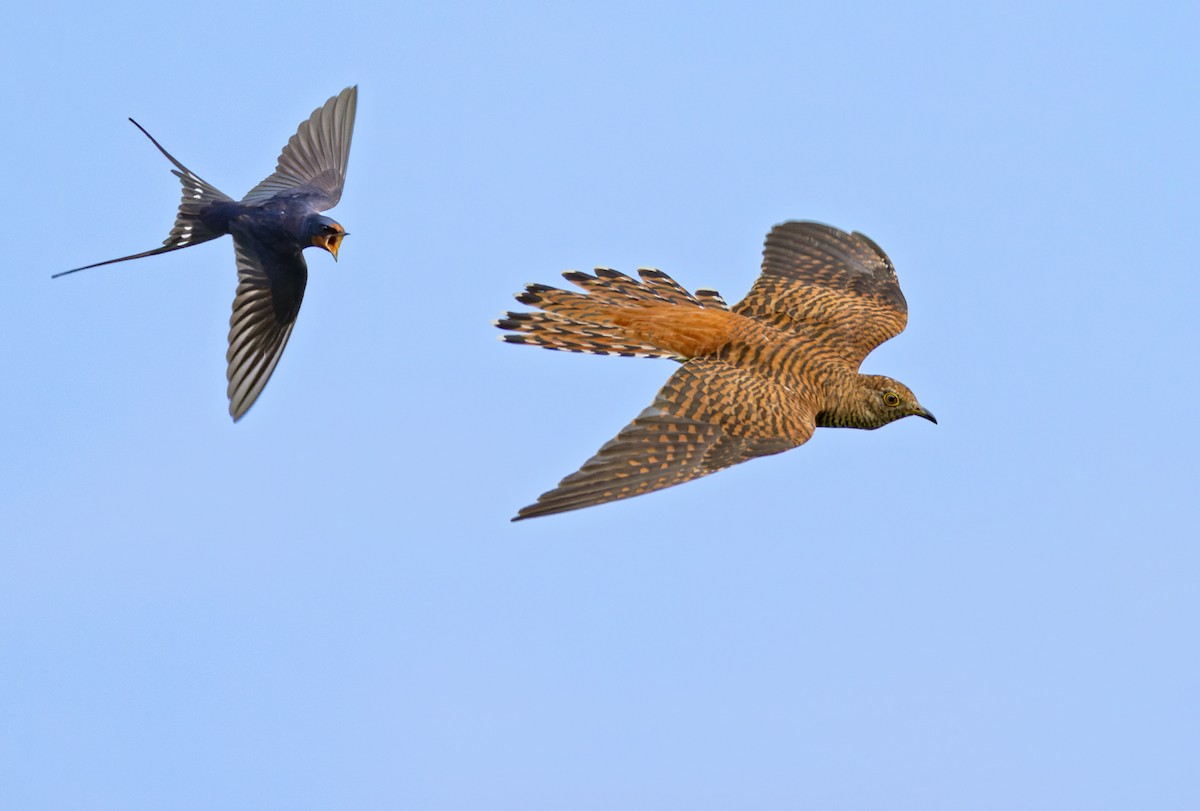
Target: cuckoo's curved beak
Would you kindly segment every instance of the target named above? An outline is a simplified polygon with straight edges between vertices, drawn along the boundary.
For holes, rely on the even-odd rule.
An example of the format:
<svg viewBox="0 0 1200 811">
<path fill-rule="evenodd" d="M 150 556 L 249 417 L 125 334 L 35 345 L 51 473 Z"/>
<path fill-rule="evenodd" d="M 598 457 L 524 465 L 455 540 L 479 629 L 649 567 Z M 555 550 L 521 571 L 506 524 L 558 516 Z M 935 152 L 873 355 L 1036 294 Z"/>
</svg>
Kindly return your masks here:
<svg viewBox="0 0 1200 811">
<path fill-rule="evenodd" d="M 915 415 L 922 417 L 930 421 L 936 425 L 937 424 L 937 420 L 933 414 L 925 408 L 921 407 L 919 411 L 915 412 Z"/>
</svg>

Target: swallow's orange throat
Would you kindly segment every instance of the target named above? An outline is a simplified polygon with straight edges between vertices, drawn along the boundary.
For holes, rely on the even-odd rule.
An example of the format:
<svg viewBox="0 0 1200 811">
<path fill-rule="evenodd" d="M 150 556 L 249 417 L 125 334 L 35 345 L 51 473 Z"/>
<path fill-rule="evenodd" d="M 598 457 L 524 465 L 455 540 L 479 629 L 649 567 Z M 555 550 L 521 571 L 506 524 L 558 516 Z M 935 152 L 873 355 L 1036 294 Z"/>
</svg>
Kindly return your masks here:
<svg viewBox="0 0 1200 811">
<path fill-rule="evenodd" d="M 339 224 L 338 226 L 327 227 L 320 232 L 311 237 L 311 241 L 314 246 L 322 248 L 326 250 L 332 254 L 336 261 L 341 241 L 346 234 Z"/>
</svg>

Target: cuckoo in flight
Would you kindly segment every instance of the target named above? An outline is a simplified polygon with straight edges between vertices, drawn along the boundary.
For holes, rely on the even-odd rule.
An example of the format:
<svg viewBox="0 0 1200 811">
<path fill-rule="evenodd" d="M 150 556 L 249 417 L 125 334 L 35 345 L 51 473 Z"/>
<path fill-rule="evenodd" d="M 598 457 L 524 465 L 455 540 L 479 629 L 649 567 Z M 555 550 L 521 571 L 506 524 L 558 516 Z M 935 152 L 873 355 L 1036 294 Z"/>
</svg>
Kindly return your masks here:
<svg viewBox="0 0 1200 811">
<path fill-rule="evenodd" d="M 497 323 L 508 342 L 568 351 L 646 357 L 671 357 L 682 363 L 645 410 L 560 485 L 520 511 L 515 520 L 568 511 L 633 496 L 676 485 L 756 457 L 777 453 L 804 444 L 818 427 L 876 428 L 912 414 L 937 422 L 904 384 L 884 376 L 860 374 L 857 370 L 870 351 L 904 329 L 908 310 L 891 261 L 870 238 L 813 222 L 790 222 L 774 227 L 766 238 L 762 271 L 747 296 L 731 308 L 711 289 L 691 294 L 659 270 L 639 269 L 640 280 L 602 267 L 592 275 L 571 270 L 563 276 L 586 291 L 581 294 L 532 283 L 516 299 L 541 311 L 507 312 Z"/>
<path fill-rule="evenodd" d="M 172 229 L 162 247 L 56 274 L 60 276 L 86 269 L 178 250 L 232 234 L 238 275 L 228 338 L 227 367 L 229 411 L 236 422 L 254 403 L 273 372 L 292 332 L 307 282 L 307 267 L 301 251 L 315 245 L 336 257 L 346 230 L 338 223 L 319 213 L 336 206 L 342 194 L 356 109 L 357 87 L 349 87 L 314 111 L 283 148 L 275 171 L 237 202 L 216 189 L 176 160 L 134 120 L 130 119 L 174 166 L 173 172 L 182 182 L 182 200 Z"/>
</svg>

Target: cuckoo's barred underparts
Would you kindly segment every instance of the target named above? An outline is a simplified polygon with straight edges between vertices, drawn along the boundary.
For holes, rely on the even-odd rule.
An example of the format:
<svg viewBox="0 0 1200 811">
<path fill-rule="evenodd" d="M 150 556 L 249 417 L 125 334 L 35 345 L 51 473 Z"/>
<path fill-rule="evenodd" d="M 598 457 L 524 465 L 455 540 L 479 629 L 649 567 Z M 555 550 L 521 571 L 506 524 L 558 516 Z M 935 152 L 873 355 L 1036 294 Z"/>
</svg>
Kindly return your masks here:
<svg viewBox="0 0 1200 811">
<path fill-rule="evenodd" d="M 506 313 L 495 325 L 509 331 L 502 340 L 575 352 L 645 357 L 668 357 L 683 362 L 643 412 L 557 487 L 517 513 L 516 520 L 557 513 L 642 494 L 694 479 L 755 457 L 778 453 L 805 443 L 817 427 L 877 428 L 911 414 L 937 422 L 904 384 L 884 376 L 859 374 L 859 366 L 870 351 L 904 329 L 908 310 L 891 261 L 870 238 L 813 222 L 789 222 L 773 227 L 766 240 L 762 272 L 747 295 L 732 308 L 713 290 L 698 290 L 691 294 L 660 270 L 639 269 L 640 280 L 603 267 L 592 275 L 572 270 L 562 275 L 586 292 L 579 293 L 531 283 L 516 299 L 538 310 Z"/>
<path fill-rule="evenodd" d="M 357 87 L 348 87 L 312 113 L 283 148 L 275 171 L 236 202 L 181 164 L 138 124 L 130 119 L 172 164 L 182 186 L 182 198 L 172 230 L 161 247 L 55 274 L 59 277 L 82 270 L 183 249 L 229 234 L 233 236 L 238 279 L 228 334 L 227 369 L 229 412 L 236 422 L 252 406 L 270 378 L 291 335 L 307 283 L 307 266 L 301 251 L 309 247 L 320 247 L 336 257 L 346 232 L 340 224 L 319 213 L 337 205 L 342 194 L 356 110 Z"/>
</svg>

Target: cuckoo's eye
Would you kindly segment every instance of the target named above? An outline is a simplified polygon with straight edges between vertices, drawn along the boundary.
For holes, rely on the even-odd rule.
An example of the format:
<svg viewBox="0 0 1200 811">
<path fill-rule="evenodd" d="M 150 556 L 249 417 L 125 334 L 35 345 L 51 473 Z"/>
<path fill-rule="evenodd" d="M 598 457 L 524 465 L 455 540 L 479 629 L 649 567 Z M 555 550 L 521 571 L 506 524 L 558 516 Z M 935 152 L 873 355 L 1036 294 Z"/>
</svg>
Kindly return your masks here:
<svg viewBox="0 0 1200 811">
<path fill-rule="evenodd" d="M 889 391 L 884 393 L 883 398 L 884 404 L 890 407 L 895 407 L 899 405 L 901 401 L 900 396 L 894 392 Z"/>
</svg>

